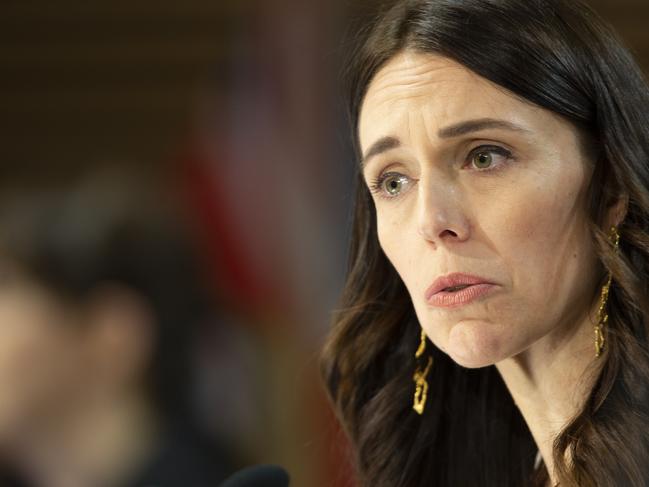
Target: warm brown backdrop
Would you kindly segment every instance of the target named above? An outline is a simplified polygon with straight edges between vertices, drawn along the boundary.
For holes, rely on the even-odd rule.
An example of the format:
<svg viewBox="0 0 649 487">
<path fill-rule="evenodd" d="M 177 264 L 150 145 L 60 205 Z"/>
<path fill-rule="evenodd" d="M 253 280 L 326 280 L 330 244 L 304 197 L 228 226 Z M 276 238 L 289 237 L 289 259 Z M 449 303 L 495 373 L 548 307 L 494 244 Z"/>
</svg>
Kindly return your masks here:
<svg viewBox="0 0 649 487">
<path fill-rule="evenodd" d="M 59 0 L 52 2 L 42 0 L 4 1 L 0 9 L 0 143 L 3 161 L 0 174 L 4 180 L 26 174 L 34 178 L 34 168 L 47 175 L 48 168 L 86 164 L 93 158 L 131 159 L 143 164 L 157 165 L 179 144 L 190 122 L 196 94 L 206 83 L 219 82 L 219 66 L 228 54 L 233 32 L 239 28 L 245 31 L 247 18 L 256 7 L 252 1 L 177 0 L 99 1 Z M 618 28 L 645 67 L 649 65 L 649 29 L 645 26 L 649 15 L 649 3 L 645 0 L 592 0 L 592 4 Z M 295 15 L 290 2 L 278 0 L 276 9 L 285 9 L 287 15 Z M 329 13 L 338 16 L 336 22 L 344 22 L 346 7 Z"/>
</svg>

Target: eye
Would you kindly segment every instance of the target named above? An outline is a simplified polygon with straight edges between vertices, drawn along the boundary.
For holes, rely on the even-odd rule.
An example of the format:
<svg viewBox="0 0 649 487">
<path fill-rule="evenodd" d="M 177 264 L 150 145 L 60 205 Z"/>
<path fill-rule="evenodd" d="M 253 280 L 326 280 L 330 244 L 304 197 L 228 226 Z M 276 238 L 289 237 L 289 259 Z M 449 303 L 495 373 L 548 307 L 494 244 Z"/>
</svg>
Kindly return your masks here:
<svg viewBox="0 0 649 487">
<path fill-rule="evenodd" d="M 398 173 L 387 173 L 380 176 L 370 184 L 370 190 L 374 193 L 386 198 L 395 198 L 404 192 L 410 182 L 410 178 Z"/>
<path fill-rule="evenodd" d="M 512 155 L 510 151 L 498 146 L 480 146 L 473 150 L 469 155 L 469 163 L 479 171 L 488 171 L 493 170 L 510 159 Z"/>
</svg>

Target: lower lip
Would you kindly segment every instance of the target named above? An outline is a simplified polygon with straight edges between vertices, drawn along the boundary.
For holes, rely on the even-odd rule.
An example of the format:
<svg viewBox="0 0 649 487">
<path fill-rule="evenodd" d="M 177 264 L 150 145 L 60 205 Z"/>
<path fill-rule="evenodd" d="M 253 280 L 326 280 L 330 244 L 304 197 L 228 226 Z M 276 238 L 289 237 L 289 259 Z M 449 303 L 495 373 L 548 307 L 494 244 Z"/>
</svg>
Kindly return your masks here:
<svg viewBox="0 0 649 487">
<path fill-rule="evenodd" d="M 484 296 L 496 288 L 496 285 L 484 283 L 470 286 L 455 292 L 440 291 L 429 298 L 427 302 L 432 306 L 444 308 L 452 308 L 461 306 L 469 303 L 479 298 Z"/>
</svg>

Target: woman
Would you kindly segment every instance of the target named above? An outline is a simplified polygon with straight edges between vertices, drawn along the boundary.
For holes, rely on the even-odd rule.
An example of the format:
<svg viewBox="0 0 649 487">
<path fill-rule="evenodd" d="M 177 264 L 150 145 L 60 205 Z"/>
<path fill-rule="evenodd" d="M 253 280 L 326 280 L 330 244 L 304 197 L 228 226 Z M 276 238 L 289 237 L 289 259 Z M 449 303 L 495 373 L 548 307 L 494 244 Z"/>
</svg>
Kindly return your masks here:
<svg viewBox="0 0 649 487">
<path fill-rule="evenodd" d="M 328 391 L 354 448 L 361 486 L 649 486 L 649 361 L 647 331 L 649 312 L 649 91 L 636 64 L 606 24 L 585 3 L 567 0 L 399 0 L 366 28 L 349 68 L 349 106 L 357 148 L 358 185 L 348 279 L 332 335 L 323 353 L 322 368 Z"/>
</svg>

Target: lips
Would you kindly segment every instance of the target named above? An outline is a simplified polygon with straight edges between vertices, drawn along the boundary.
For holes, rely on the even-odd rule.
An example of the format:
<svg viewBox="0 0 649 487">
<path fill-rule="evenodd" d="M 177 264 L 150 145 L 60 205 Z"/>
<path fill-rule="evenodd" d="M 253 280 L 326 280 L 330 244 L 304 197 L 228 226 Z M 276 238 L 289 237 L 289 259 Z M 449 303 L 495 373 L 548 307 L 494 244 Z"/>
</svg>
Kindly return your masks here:
<svg viewBox="0 0 649 487">
<path fill-rule="evenodd" d="M 431 286 L 425 291 L 425 298 L 428 303 L 435 306 L 446 307 L 450 307 L 465 304 L 485 294 L 497 286 L 492 282 L 482 277 L 459 273 L 453 273 L 446 276 L 443 276 L 435 280 Z"/>
</svg>

